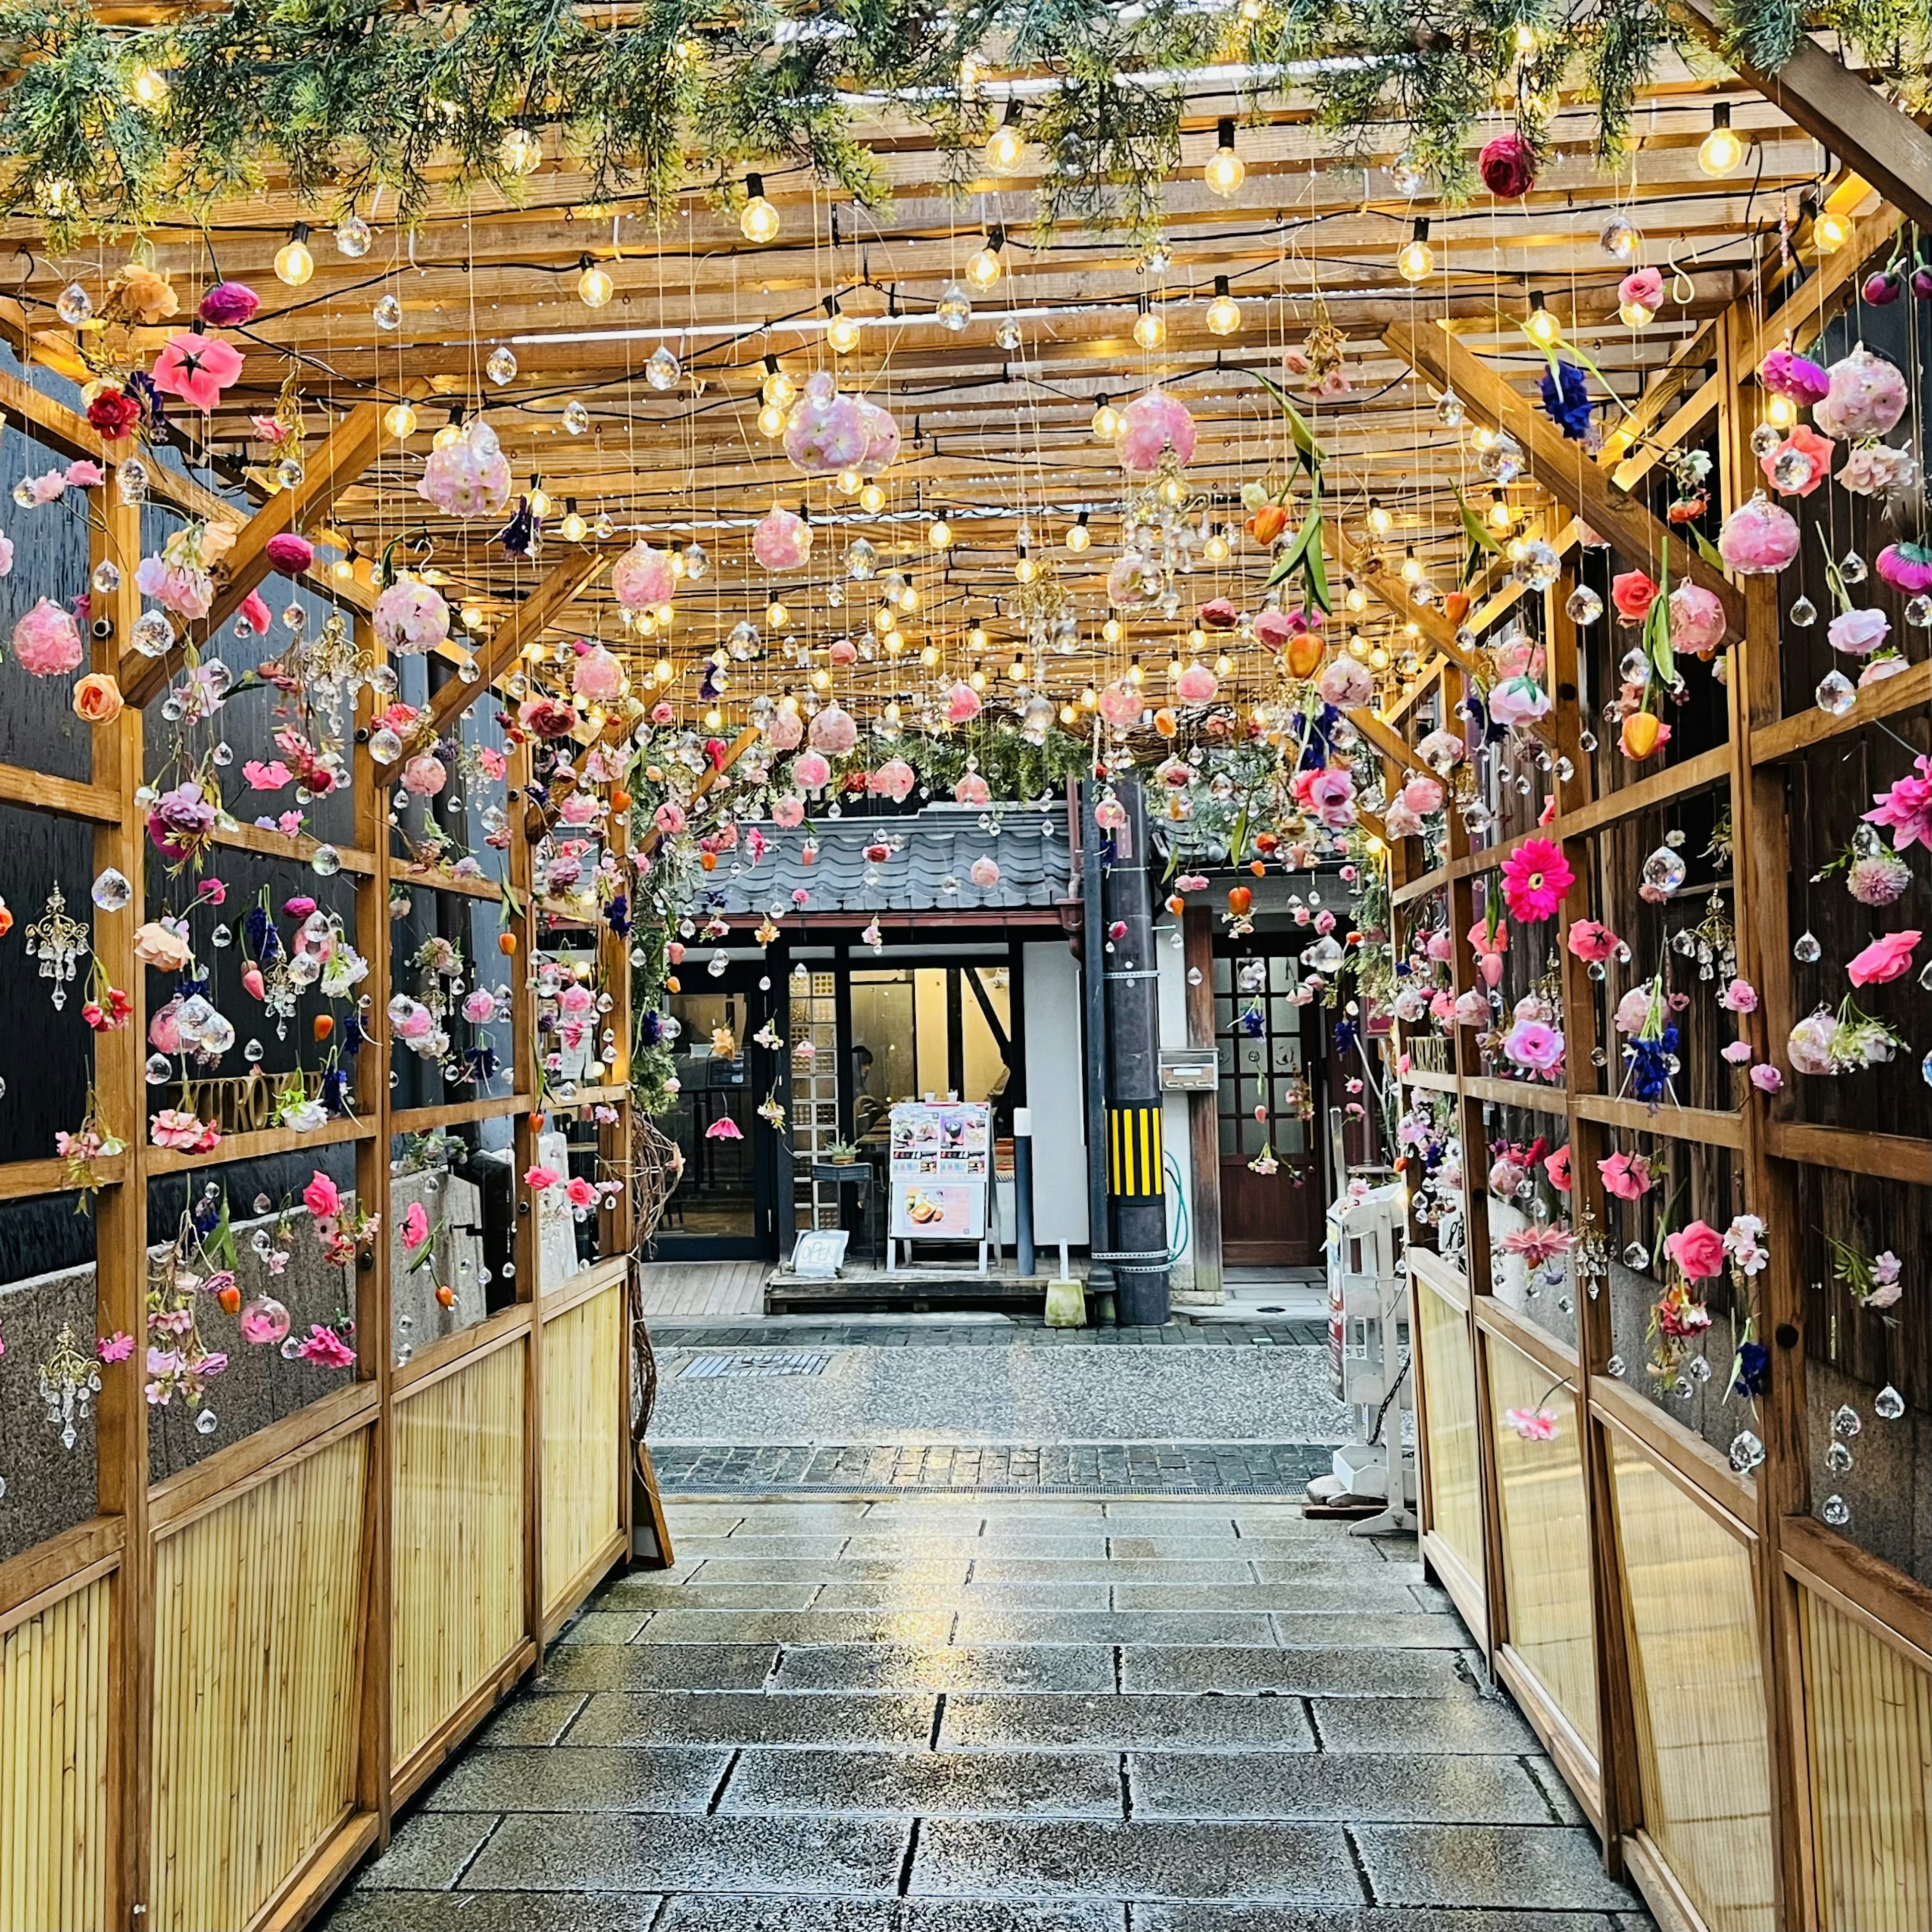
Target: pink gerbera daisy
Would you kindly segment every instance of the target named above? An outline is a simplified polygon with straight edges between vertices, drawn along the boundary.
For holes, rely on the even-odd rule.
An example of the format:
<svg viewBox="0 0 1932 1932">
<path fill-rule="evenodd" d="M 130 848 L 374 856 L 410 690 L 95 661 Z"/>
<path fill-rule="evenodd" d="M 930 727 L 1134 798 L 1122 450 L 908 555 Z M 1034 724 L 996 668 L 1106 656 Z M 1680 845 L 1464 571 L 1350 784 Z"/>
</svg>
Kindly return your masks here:
<svg viewBox="0 0 1932 1932">
<path fill-rule="evenodd" d="M 1574 877 L 1558 844 L 1549 839 L 1532 838 L 1525 841 L 1505 856 L 1502 864 L 1503 892 L 1510 914 L 1522 922 L 1546 920 L 1556 913 Z"/>
</svg>

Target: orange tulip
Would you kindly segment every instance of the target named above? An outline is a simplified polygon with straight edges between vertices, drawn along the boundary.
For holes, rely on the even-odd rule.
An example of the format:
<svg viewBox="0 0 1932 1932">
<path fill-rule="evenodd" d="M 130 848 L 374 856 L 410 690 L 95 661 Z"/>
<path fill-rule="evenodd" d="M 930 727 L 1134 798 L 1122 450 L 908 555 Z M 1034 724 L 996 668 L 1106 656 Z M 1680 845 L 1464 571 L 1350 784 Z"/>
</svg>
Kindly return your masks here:
<svg viewBox="0 0 1932 1932">
<path fill-rule="evenodd" d="M 224 1312 L 232 1315 L 237 1313 L 242 1304 L 242 1295 L 238 1286 L 232 1282 L 218 1291 L 216 1299 Z"/>
<path fill-rule="evenodd" d="M 1236 916 L 1245 916 L 1251 909 L 1253 896 L 1251 889 L 1238 885 L 1228 890 L 1227 898 L 1229 913 Z"/>
<path fill-rule="evenodd" d="M 1286 653 L 1290 673 L 1298 678 L 1311 677 L 1320 666 L 1324 651 L 1319 638 L 1311 632 L 1297 635 L 1290 640 Z"/>
<path fill-rule="evenodd" d="M 1257 877 L 1264 877 L 1266 871 L 1265 862 L 1258 857 L 1250 862 L 1249 868 L 1252 874 Z"/>
<path fill-rule="evenodd" d="M 706 851 L 700 854 L 700 868 L 708 872 L 716 870 L 718 861 L 715 852 Z"/>
<path fill-rule="evenodd" d="M 1641 760 L 1650 756 L 1658 747 L 1661 720 L 1654 713 L 1641 710 L 1628 714 L 1623 720 L 1620 733 L 1620 746 L 1626 756 L 1634 760 Z"/>
<path fill-rule="evenodd" d="M 456 1295 L 453 1287 L 447 1284 L 438 1286 L 435 1292 L 436 1298 L 440 1305 L 446 1309 L 452 1308 L 456 1303 Z"/>
<path fill-rule="evenodd" d="M 1460 626 L 1468 615 L 1472 605 L 1472 599 L 1468 593 L 1460 590 L 1447 594 L 1442 601 L 1444 614 L 1452 624 Z"/>
<path fill-rule="evenodd" d="M 518 936 L 513 932 L 506 930 L 499 933 L 496 943 L 500 953 L 506 956 L 514 956 L 518 949 Z"/>
<path fill-rule="evenodd" d="M 675 995 L 681 992 L 680 982 L 675 976 L 668 976 L 664 982 L 666 991 Z"/>
<path fill-rule="evenodd" d="M 1181 895 L 1176 893 L 1169 896 L 1166 902 L 1167 908 L 1170 913 L 1178 916 L 1184 913 L 1185 908 L 1185 900 Z"/>
<path fill-rule="evenodd" d="M 314 1016 L 313 1022 L 314 1037 L 319 1042 L 326 1041 L 333 1032 L 335 1022 L 332 1016 L 325 1012 Z"/>
<path fill-rule="evenodd" d="M 633 802 L 631 794 L 623 788 L 614 787 L 610 794 L 610 805 L 614 813 L 621 814 L 628 812 Z"/>
<path fill-rule="evenodd" d="M 1264 544 L 1271 544 L 1285 528 L 1288 517 L 1284 508 L 1278 504 L 1266 504 L 1247 519 L 1245 526 L 1248 532 L 1257 542 Z"/>
</svg>

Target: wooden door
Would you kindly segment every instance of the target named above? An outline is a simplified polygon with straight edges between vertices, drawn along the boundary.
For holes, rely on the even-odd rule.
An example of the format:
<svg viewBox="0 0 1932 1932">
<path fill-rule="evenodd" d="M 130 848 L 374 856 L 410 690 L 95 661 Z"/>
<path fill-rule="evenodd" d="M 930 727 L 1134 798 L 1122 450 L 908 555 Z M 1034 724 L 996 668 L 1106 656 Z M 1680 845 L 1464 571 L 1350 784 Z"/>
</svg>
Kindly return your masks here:
<svg viewBox="0 0 1932 1932">
<path fill-rule="evenodd" d="M 1213 961 L 1216 1039 L 1220 1062 L 1218 1120 L 1224 1262 L 1228 1265 L 1306 1267 L 1318 1264 L 1322 1233 L 1324 1194 L 1318 1141 L 1312 1128 L 1320 1112 L 1322 1069 L 1317 1008 L 1295 1005 L 1292 996 L 1299 978 L 1294 957 L 1238 945 Z M 1253 1164 L 1267 1150 L 1277 1163 L 1273 1172 L 1257 1172 Z"/>
</svg>

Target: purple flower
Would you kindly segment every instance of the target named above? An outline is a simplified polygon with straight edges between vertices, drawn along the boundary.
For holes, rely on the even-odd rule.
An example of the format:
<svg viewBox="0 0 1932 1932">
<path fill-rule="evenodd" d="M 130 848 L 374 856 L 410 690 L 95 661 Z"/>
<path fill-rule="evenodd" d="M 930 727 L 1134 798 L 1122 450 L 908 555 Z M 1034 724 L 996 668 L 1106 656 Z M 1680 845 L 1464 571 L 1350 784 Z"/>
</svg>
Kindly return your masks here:
<svg viewBox="0 0 1932 1932">
<path fill-rule="evenodd" d="M 1572 362 L 1561 362 L 1541 380 L 1541 394 L 1545 411 L 1558 425 L 1566 439 L 1582 441 L 1588 430 L 1593 410 L 1584 373 Z"/>
<path fill-rule="evenodd" d="M 224 280 L 213 286 L 202 296 L 198 310 L 202 320 L 212 326 L 223 327 L 243 326 L 252 320 L 260 309 L 260 299 L 254 290 L 242 283 Z"/>
</svg>

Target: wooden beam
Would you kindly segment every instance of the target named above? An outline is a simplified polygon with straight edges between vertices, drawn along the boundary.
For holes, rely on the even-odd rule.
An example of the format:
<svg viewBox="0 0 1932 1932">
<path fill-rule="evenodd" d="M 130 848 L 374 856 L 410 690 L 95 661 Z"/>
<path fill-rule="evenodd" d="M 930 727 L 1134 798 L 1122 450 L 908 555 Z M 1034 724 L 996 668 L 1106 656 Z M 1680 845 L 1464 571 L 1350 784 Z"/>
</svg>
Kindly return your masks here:
<svg viewBox="0 0 1932 1932">
<path fill-rule="evenodd" d="M 1922 227 L 1932 227 L 1932 136 L 1806 34 L 1791 58 L 1774 75 L 1762 74 L 1725 49 L 1724 27 L 1715 0 L 1684 0 L 1684 10 L 1700 34 L 1735 65 L 1740 76 L 1830 152 L 1847 162 Z"/>
<path fill-rule="evenodd" d="M 708 794 L 724 772 L 729 770 L 752 746 L 759 742 L 763 734 L 757 727 L 747 725 L 734 737 L 721 762 L 707 768 L 698 778 L 688 802 L 693 803 Z M 640 858 L 647 862 L 654 855 L 663 836 L 655 825 L 640 842 L 638 848 Z"/>
<path fill-rule="evenodd" d="M 454 680 L 436 692 L 429 707 L 430 721 L 438 735 L 478 692 L 506 674 L 524 646 L 539 637 L 602 573 L 608 560 L 600 551 L 579 549 L 554 567 L 486 641 L 477 657 L 483 675 L 474 685 Z"/>
<path fill-rule="evenodd" d="M 1384 332 L 1384 342 L 1438 388 L 1453 388 L 1473 413 L 1513 436 L 1532 460 L 1537 482 L 1633 560 L 1654 558 L 1670 540 L 1667 530 L 1642 503 L 1620 494 L 1578 445 L 1567 441 L 1542 412 L 1532 407 L 1496 371 L 1439 329 L 1398 326 Z M 1733 632 L 1742 628 L 1744 608 L 1741 594 L 1724 573 L 1707 564 L 1687 541 L 1671 546 L 1674 578 L 1695 582 L 1719 596 Z"/>
</svg>

